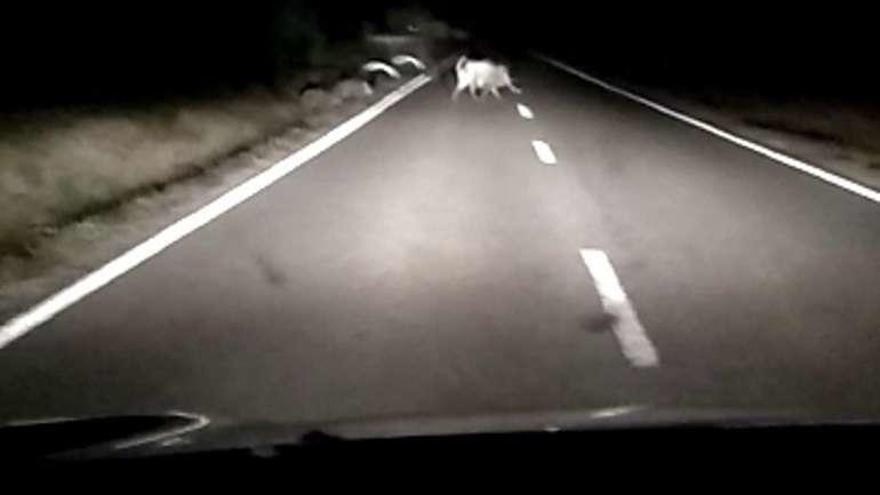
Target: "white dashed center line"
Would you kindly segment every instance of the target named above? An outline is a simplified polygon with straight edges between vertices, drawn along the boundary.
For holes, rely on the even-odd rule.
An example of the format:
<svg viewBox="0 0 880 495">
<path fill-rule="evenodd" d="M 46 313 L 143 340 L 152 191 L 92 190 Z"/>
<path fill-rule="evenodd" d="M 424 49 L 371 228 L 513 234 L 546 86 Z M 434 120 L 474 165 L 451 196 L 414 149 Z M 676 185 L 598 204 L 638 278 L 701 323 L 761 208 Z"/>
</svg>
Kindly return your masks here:
<svg viewBox="0 0 880 495">
<path fill-rule="evenodd" d="M 525 119 L 530 120 L 534 118 L 534 114 L 529 107 L 523 104 L 517 103 L 517 110 L 519 115 Z"/>
<path fill-rule="evenodd" d="M 545 164 L 556 164 L 557 160 L 555 155 L 552 149 L 546 142 L 539 140 L 534 140 L 531 142 L 537 156 L 539 160 Z"/>
<path fill-rule="evenodd" d="M 628 299 L 606 253 L 600 250 L 592 249 L 580 249 L 582 259 L 593 279 L 605 311 L 613 320 L 611 326 L 624 355 L 633 367 L 651 367 L 659 365 L 659 356 L 641 324 L 634 309 Z"/>
</svg>

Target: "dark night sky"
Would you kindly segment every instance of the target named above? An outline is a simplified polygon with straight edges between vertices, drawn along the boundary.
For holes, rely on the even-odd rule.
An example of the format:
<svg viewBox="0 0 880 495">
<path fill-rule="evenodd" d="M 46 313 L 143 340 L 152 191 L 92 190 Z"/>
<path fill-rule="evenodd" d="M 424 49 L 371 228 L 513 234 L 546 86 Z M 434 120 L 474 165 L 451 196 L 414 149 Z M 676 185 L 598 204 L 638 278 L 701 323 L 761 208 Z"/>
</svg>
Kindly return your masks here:
<svg viewBox="0 0 880 495">
<path fill-rule="evenodd" d="M 740 89 L 800 93 L 823 92 L 873 96 L 878 83 L 873 17 L 835 4 L 809 10 L 805 2 L 792 5 L 707 2 L 692 5 L 578 2 L 547 0 L 539 2 L 449 2 L 424 0 L 425 4 L 492 43 L 509 47 L 539 47 L 603 70 L 664 79 L 676 84 L 699 85 L 708 81 Z M 407 2 L 356 2 L 306 0 L 227 3 L 152 1 L 117 2 L 114 7 L 90 2 L 69 2 L 64 8 L 43 2 L 30 2 L 26 11 L 7 12 L 2 38 L 5 85 L 46 94 L 58 88 L 60 82 L 75 91 L 100 92 L 132 85 L 135 80 L 152 87 L 242 79 L 247 80 L 271 77 L 276 39 L 284 30 L 277 21 L 284 4 L 308 13 L 304 18 L 332 36 L 343 37 L 357 29 L 362 19 L 376 16 L 382 6 Z"/>
<path fill-rule="evenodd" d="M 622 1 L 610 4 L 543 0 L 530 9 L 496 9 L 497 2 L 460 12 L 489 37 L 506 41 L 516 46 L 540 47 L 600 73 L 636 78 L 687 89 L 711 86 L 732 93 L 758 94 L 789 99 L 817 98 L 876 103 L 880 102 L 880 74 L 876 62 L 877 41 L 875 16 L 840 3 L 809 6 L 807 2 L 711 2 L 680 4 L 665 2 L 646 3 Z"/>
</svg>

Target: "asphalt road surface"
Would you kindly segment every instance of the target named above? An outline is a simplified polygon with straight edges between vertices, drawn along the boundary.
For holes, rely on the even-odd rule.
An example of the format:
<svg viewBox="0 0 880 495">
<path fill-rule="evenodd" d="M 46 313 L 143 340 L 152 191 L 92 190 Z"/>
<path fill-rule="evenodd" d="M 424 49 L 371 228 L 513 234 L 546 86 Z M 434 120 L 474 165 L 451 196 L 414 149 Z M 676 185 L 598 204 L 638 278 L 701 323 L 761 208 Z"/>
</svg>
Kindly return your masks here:
<svg viewBox="0 0 880 495">
<path fill-rule="evenodd" d="M 784 411 L 875 417 L 880 413 L 880 206 L 645 108 L 536 61 L 523 59 L 512 65 L 524 94 L 475 102 L 465 95 L 454 103 L 440 80 L 420 89 L 362 129 L 280 181 L 0 351 L 0 420 L 181 410 L 246 420 L 315 421 L 356 418 L 597 409 L 630 406 L 684 411 L 708 408 L 745 412 Z M 655 366 L 639 367 L 624 355 L 618 319 L 604 309 L 597 284 L 579 254 L 582 248 L 605 252 L 659 360 Z M 548 144 L 558 162 L 545 165 L 533 149 L 535 139 Z M 532 120 L 519 115 L 517 102 L 532 110 Z"/>
</svg>

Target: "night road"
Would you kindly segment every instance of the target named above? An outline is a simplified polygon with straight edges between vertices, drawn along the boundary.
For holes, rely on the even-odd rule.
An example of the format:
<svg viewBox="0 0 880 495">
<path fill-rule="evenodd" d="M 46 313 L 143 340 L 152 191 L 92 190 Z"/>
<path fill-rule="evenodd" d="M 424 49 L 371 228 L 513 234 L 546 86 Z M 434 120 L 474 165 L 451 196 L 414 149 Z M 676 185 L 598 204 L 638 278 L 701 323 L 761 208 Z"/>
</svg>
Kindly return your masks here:
<svg viewBox="0 0 880 495">
<path fill-rule="evenodd" d="M 0 421 L 177 410 L 225 418 L 295 422 L 345 419 L 602 410 L 613 408 L 804 413 L 844 417 L 880 414 L 880 205 L 643 107 L 532 58 L 510 64 L 523 94 L 475 101 L 465 94 L 454 103 L 441 77 L 411 94 L 370 123 L 260 193 L 0 350 Z"/>
</svg>

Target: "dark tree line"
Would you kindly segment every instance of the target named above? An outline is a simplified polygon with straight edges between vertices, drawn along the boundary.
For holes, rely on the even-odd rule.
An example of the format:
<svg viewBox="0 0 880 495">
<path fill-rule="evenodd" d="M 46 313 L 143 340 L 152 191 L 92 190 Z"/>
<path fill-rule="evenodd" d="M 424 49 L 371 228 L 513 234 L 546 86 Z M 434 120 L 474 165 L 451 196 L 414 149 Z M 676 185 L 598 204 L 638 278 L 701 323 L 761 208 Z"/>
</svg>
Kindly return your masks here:
<svg viewBox="0 0 880 495">
<path fill-rule="evenodd" d="M 343 41 L 357 36 L 366 21 L 381 22 L 387 2 L 348 3 L 337 0 L 281 0 L 238 2 L 196 2 L 152 0 L 103 3 L 84 1 L 59 3 L 31 2 L 5 12 L 0 36 L 3 70 L 0 102 L 5 108 L 68 102 L 100 103 L 115 100 L 148 99 L 173 94 L 197 94 L 258 83 L 270 83 L 289 64 L 308 64 L 308 54 L 317 44 Z"/>
</svg>

